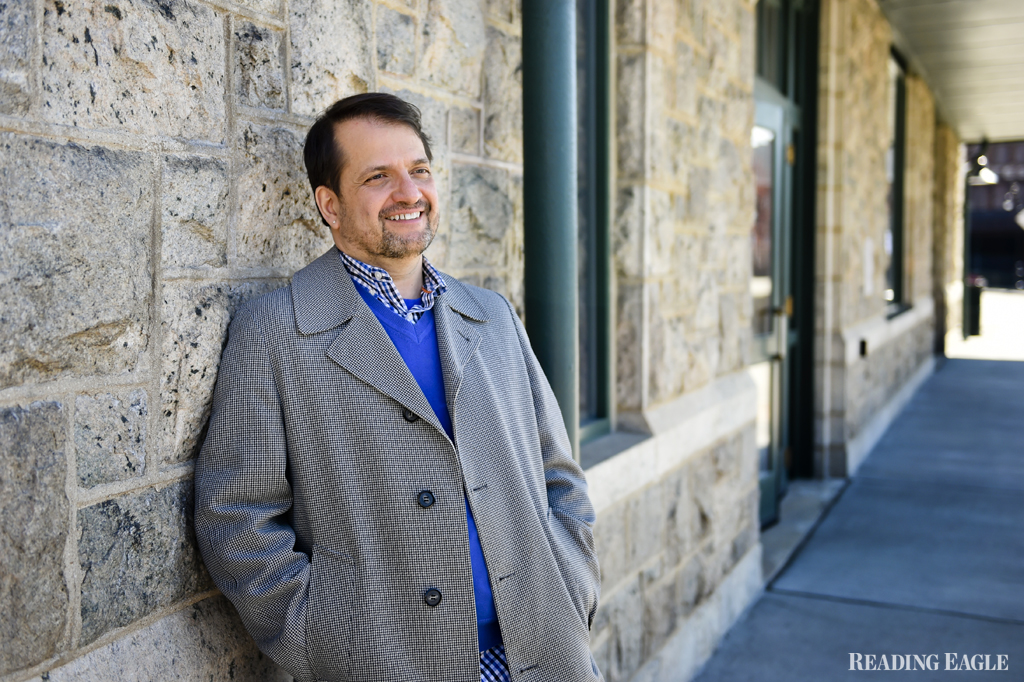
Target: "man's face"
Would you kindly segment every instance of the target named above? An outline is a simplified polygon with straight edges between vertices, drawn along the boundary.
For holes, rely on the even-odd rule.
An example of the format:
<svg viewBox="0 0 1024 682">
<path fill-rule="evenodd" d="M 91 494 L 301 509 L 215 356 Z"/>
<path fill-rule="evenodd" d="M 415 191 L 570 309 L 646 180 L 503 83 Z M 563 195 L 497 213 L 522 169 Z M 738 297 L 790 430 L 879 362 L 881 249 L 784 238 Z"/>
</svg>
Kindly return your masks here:
<svg viewBox="0 0 1024 682">
<path fill-rule="evenodd" d="M 430 244 L 436 232 L 439 220 L 438 197 L 430 166 L 421 140 L 414 130 L 405 125 L 381 123 L 366 119 L 352 119 L 335 126 L 335 139 L 343 150 L 344 166 L 341 173 L 337 201 L 337 220 L 332 226 L 332 234 L 339 249 L 362 261 L 382 267 L 389 261 L 418 257 Z"/>
</svg>

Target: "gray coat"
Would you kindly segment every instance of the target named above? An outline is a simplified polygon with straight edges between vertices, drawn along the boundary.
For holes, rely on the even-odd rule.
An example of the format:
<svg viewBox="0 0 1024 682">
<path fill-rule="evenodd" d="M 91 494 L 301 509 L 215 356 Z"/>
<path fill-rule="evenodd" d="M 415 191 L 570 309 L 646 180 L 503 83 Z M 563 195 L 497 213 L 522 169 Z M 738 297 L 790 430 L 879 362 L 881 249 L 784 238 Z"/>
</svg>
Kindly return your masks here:
<svg viewBox="0 0 1024 682">
<path fill-rule="evenodd" d="M 209 430 L 196 467 L 196 532 L 204 560 L 219 589 L 233 602 L 258 647 L 300 681 L 477 682 L 481 678 L 464 496 L 469 502 L 480 534 L 513 681 L 590 682 L 601 678 L 589 652 L 589 628 L 599 601 L 599 571 L 591 533 L 595 517 L 581 469 L 574 463 L 559 409 L 516 314 L 502 296 L 446 277 L 448 288 L 435 302 L 436 331 L 455 443 L 450 442 L 410 371 L 332 250 L 295 274 L 290 285 L 246 304 L 234 316 L 220 369 Z M 418 493 L 431 490 L 437 502 L 425 509 L 418 504 Z M 425 603 L 426 590 L 439 589 L 443 600 L 433 608 Z"/>
</svg>

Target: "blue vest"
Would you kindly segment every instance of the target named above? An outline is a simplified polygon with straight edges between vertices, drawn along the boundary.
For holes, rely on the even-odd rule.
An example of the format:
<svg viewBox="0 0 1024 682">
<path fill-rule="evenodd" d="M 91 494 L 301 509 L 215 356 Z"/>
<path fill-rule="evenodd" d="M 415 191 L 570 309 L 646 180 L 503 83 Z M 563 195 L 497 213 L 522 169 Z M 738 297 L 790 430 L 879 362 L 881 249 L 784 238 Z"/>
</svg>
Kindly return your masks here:
<svg viewBox="0 0 1024 682">
<path fill-rule="evenodd" d="M 369 293 L 362 284 L 354 281 L 355 287 L 379 320 L 420 387 L 449 438 L 454 442 L 453 428 L 446 400 L 444 382 L 435 330 L 434 309 L 427 310 L 416 323 L 405 320 Z M 474 518 L 466 499 L 466 510 L 473 583 L 480 652 L 503 643 L 487 569 Z M 409 307 L 420 302 L 416 299 L 405 301 Z"/>
</svg>

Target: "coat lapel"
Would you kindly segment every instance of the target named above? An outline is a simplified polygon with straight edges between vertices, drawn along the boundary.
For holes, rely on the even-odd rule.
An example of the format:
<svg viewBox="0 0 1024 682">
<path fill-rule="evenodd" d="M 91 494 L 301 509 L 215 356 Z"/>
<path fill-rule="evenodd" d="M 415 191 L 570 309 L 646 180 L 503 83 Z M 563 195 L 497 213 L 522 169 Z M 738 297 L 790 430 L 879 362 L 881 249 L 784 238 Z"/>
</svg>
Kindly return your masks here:
<svg viewBox="0 0 1024 682">
<path fill-rule="evenodd" d="M 360 295 L 340 259 L 338 249 L 332 249 L 292 277 L 292 293 L 297 325 L 300 332 L 306 335 L 319 333 L 341 326 L 341 330 L 327 351 L 327 356 L 340 366 L 426 420 L 446 435 L 424 394 L 388 335 Z"/>
<path fill-rule="evenodd" d="M 465 366 L 477 351 L 481 340 L 480 332 L 474 326 L 487 321 L 485 313 L 460 282 L 450 276 L 444 275 L 449 288 L 435 301 L 434 311 L 438 345 L 445 385 L 446 398 L 453 426 L 456 421 L 456 401 L 463 379 Z"/>
</svg>

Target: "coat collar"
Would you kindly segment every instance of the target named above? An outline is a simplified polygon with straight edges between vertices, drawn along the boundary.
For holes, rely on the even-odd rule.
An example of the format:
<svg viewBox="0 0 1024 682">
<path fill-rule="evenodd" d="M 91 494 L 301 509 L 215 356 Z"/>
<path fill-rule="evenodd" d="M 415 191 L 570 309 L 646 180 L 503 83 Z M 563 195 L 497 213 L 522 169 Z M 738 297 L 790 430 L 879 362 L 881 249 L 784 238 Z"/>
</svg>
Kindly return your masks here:
<svg viewBox="0 0 1024 682">
<path fill-rule="evenodd" d="M 444 432 L 428 401 L 381 324 L 357 291 L 351 277 L 342 263 L 337 248 L 333 248 L 296 274 L 292 278 L 292 296 L 296 322 L 300 332 L 305 335 L 316 334 L 345 325 L 327 351 L 328 357 L 357 377 L 394 399 Z M 466 287 L 453 277 L 444 274 L 448 289 L 437 298 L 434 307 L 436 331 L 449 415 L 455 428 L 457 413 L 456 406 L 465 366 L 477 351 L 481 338 L 476 326 L 486 322 L 488 316 Z"/>
<path fill-rule="evenodd" d="M 298 330 L 305 335 L 318 333 L 332 329 L 351 319 L 365 305 L 341 260 L 337 247 L 332 248 L 292 276 L 292 298 Z M 487 314 L 464 285 L 452 276 L 443 274 L 448 289 L 436 299 L 435 307 L 444 306 L 475 322 L 487 322 Z"/>
</svg>

